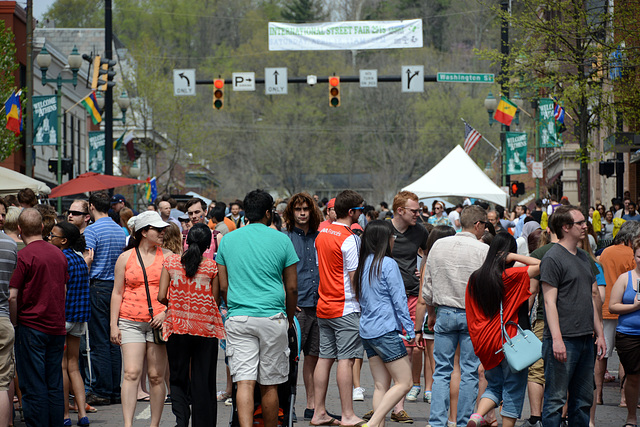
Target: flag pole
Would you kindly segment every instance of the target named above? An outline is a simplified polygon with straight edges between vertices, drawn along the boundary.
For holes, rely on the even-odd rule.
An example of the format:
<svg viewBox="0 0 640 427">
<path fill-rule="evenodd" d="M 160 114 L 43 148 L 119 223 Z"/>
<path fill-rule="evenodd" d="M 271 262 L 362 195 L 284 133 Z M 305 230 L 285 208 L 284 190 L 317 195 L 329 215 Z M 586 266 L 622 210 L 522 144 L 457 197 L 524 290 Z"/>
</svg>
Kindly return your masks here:
<svg viewBox="0 0 640 427">
<path fill-rule="evenodd" d="M 65 113 L 69 112 L 72 109 L 83 101 L 90 96 L 93 92 L 91 92 L 77 102 L 67 109 L 66 108 Z"/>
<path fill-rule="evenodd" d="M 498 153 L 499 153 L 502 151 L 499 149 L 493 144 L 483 135 L 481 133 L 481 138 L 486 142 Z M 469 124 L 462 118 L 461 119 L 465 124 Z"/>
</svg>

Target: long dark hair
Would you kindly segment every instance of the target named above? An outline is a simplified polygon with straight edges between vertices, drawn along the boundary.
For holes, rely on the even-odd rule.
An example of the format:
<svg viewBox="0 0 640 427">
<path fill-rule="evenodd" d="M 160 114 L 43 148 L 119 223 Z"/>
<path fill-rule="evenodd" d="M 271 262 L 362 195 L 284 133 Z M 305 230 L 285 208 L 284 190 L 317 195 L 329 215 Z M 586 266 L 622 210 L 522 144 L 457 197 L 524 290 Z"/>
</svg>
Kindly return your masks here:
<svg viewBox="0 0 640 427">
<path fill-rule="evenodd" d="M 61 229 L 69 245 L 68 247 L 76 251 L 81 252 L 85 251 L 86 245 L 85 238 L 80 232 L 77 226 L 68 222 L 61 222 L 54 225 Z"/>
<path fill-rule="evenodd" d="M 363 279 L 362 275 L 367 257 L 373 253 L 374 256 L 369 272 L 369 282 L 374 276 L 379 276 L 381 272 L 383 257 L 391 257 L 391 248 L 389 244 L 389 240 L 393 234 L 393 227 L 389 221 L 379 220 L 374 220 L 365 227 L 360 248 L 359 259 L 359 263 L 355 273 L 353 284 L 353 290 L 358 300 Z"/>
<path fill-rule="evenodd" d="M 517 245 L 515 239 L 508 233 L 503 231 L 496 234 L 491 243 L 485 261 L 481 267 L 472 274 L 469 280 L 469 294 L 476 302 L 480 308 L 487 317 L 493 317 L 499 312 L 500 304 L 503 299 L 504 293 L 504 284 L 502 276 L 507 266 L 505 261 L 508 253 L 517 253 Z"/>
<path fill-rule="evenodd" d="M 430 232 L 426 244 L 426 249 L 423 251 L 426 258 L 435 242 L 441 238 L 455 235 L 456 233 L 454 227 L 444 225 L 440 225 L 433 228 Z"/>
<path fill-rule="evenodd" d="M 202 255 L 210 246 L 212 233 L 208 226 L 201 223 L 199 223 L 192 226 L 187 236 L 188 249 L 181 255 L 181 262 L 185 270 L 187 277 L 191 278 L 195 276 L 202 259 Z"/>
</svg>

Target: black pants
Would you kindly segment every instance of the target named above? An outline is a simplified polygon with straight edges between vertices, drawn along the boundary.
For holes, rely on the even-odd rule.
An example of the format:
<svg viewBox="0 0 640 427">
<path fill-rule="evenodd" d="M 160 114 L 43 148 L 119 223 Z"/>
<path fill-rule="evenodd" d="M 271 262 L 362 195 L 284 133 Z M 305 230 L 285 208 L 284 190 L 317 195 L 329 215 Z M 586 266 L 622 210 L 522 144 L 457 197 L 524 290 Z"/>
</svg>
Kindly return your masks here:
<svg viewBox="0 0 640 427">
<path fill-rule="evenodd" d="M 218 339 L 187 335 L 171 334 L 166 345 L 170 368 L 170 385 L 172 408 L 178 427 L 188 427 L 190 415 L 192 413 L 192 427 L 210 426 L 216 425 L 217 411 L 216 388 L 216 370 L 218 347 Z M 192 412 L 189 405 L 191 401 Z"/>
</svg>

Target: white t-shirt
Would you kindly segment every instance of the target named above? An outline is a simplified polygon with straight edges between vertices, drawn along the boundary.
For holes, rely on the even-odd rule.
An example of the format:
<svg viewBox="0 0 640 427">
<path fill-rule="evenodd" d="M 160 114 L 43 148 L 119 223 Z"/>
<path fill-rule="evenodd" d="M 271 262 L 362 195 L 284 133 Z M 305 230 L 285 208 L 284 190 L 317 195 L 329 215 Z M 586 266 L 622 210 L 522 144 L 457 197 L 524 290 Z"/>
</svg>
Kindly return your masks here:
<svg viewBox="0 0 640 427">
<path fill-rule="evenodd" d="M 461 230 L 461 225 L 460 227 L 456 226 L 455 220 L 459 221 L 460 219 L 460 215 L 457 210 L 453 209 L 451 212 L 448 216 L 451 226 L 455 228 L 456 232 L 460 232 Z"/>
</svg>

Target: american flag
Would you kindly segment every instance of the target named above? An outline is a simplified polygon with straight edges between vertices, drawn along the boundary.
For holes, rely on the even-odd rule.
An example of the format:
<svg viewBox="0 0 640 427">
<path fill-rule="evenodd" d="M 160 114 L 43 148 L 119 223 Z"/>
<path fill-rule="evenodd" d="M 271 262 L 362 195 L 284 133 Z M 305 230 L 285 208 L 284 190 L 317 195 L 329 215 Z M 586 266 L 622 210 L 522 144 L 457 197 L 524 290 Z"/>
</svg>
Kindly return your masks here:
<svg viewBox="0 0 640 427">
<path fill-rule="evenodd" d="M 465 132 L 464 151 L 468 154 L 470 153 L 480 139 L 481 139 L 482 135 L 469 125 L 465 121 Z"/>
</svg>

